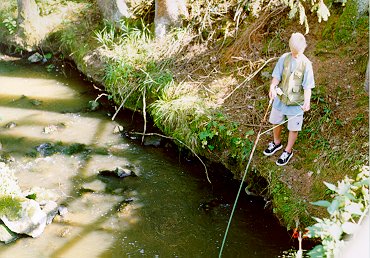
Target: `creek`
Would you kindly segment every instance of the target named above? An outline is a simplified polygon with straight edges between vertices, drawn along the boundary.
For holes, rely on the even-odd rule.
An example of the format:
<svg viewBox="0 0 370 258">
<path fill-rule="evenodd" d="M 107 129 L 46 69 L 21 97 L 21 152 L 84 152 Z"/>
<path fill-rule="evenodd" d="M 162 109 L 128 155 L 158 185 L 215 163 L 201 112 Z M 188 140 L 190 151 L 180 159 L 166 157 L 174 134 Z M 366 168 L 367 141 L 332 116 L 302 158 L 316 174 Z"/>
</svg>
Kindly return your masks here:
<svg viewBox="0 0 370 258">
<path fill-rule="evenodd" d="M 88 101 L 94 100 L 99 92 L 92 91 L 92 85 L 71 69 L 52 67 L 52 71 L 46 69 L 46 65 L 30 64 L 14 58 L 0 56 L 0 133 L 1 151 L 14 159 L 8 164 L 14 171 L 22 190 L 37 186 L 57 191 L 60 196 L 58 203 L 67 207 L 68 213 L 63 217 L 57 216 L 39 238 L 22 237 L 7 245 L 0 243 L 0 257 L 90 257 L 217 257 L 239 185 L 227 171 L 208 171 L 212 184 L 207 183 L 204 168 L 196 159 L 191 162 L 179 157 L 175 149 L 164 146 L 143 145 L 139 142 L 114 132 L 118 125 L 125 130 L 143 131 L 138 118 L 125 110 L 115 121 L 111 121 L 112 111 L 103 108 L 91 112 Z M 223 257 L 277 257 L 292 246 L 290 236 L 268 209 L 264 209 L 265 204 L 261 197 L 248 196 L 243 192 L 238 202 L 223 252 Z M 128 167 L 137 175 L 120 178 L 98 172 L 105 170 L 113 170 L 119 167 Z"/>
</svg>

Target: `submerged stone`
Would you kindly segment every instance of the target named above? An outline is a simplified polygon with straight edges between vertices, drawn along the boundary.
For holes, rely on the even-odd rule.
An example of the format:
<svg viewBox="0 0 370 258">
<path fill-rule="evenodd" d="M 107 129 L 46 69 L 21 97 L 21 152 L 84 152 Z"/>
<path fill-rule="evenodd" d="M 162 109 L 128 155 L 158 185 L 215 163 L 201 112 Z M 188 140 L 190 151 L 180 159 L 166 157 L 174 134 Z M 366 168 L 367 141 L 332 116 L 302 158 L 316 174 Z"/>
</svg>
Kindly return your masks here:
<svg viewBox="0 0 370 258">
<path fill-rule="evenodd" d="M 68 211 L 67 207 L 63 206 L 59 206 L 58 209 L 58 214 L 62 217 L 64 217 L 68 212 Z"/>
<path fill-rule="evenodd" d="M 123 132 L 124 131 L 124 127 L 119 125 L 118 125 L 114 127 L 113 132 L 114 134 L 118 134 Z"/>
<path fill-rule="evenodd" d="M 11 122 L 7 123 L 4 127 L 8 129 L 10 129 L 15 127 L 18 125 L 14 122 Z"/>
<path fill-rule="evenodd" d="M 103 170 L 99 171 L 99 175 L 102 176 L 106 176 L 122 178 L 128 177 L 130 176 L 135 177 L 137 176 L 134 171 L 133 171 L 128 168 L 117 167 L 116 169 L 112 170 Z"/>
<path fill-rule="evenodd" d="M 44 128 L 42 132 L 42 133 L 47 134 L 49 134 L 58 130 L 58 127 L 55 125 L 50 125 L 46 127 L 44 127 Z"/>
<path fill-rule="evenodd" d="M 54 154 L 55 152 L 54 146 L 52 144 L 48 143 L 44 143 L 36 147 L 37 153 L 38 151 L 41 155 L 45 157 L 46 156 L 50 156 Z"/>
<path fill-rule="evenodd" d="M 56 202 L 52 201 L 48 201 L 44 206 L 42 210 L 47 214 L 46 225 L 50 224 L 54 218 L 58 213 L 58 210 L 59 208 Z"/>
<path fill-rule="evenodd" d="M 9 154 L 10 153 L 4 152 L 0 152 L 0 162 L 7 163 L 5 164 L 12 162 L 16 161 L 14 160 L 16 159 Z"/>
<path fill-rule="evenodd" d="M 157 136 L 146 136 L 144 139 L 144 146 L 152 146 L 159 147 L 161 145 L 162 139 L 161 137 Z"/>
<path fill-rule="evenodd" d="M 105 184 L 99 180 L 94 180 L 94 181 L 87 183 L 83 184 L 82 188 L 81 188 L 80 192 L 103 192 L 105 189 Z"/>
<path fill-rule="evenodd" d="M 43 60 L 43 56 L 37 52 L 35 53 L 28 58 L 28 61 L 32 63 L 36 63 L 41 61 Z"/>
</svg>

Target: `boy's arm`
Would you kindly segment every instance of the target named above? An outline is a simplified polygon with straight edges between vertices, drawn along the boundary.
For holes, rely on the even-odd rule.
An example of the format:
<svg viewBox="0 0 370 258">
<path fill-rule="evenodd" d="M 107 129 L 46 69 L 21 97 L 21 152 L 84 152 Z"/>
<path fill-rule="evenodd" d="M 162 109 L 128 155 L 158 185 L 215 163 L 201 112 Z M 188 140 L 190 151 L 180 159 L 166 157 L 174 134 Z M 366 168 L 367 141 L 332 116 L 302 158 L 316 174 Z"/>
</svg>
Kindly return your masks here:
<svg viewBox="0 0 370 258">
<path fill-rule="evenodd" d="M 274 99 L 277 95 L 276 91 L 276 87 L 279 83 L 280 81 L 276 78 L 274 76 L 270 85 L 270 89 L 269 94 L 270 100 Z"/>
<path fill-rule="evenodd" d="M 311 94 L 311 90 L 309 87 L 308 89 L 304 89 L 304 104 L 302 106 L 303 111 L 309 111 L 310 109 L 310 102 Z"/>
</svg>

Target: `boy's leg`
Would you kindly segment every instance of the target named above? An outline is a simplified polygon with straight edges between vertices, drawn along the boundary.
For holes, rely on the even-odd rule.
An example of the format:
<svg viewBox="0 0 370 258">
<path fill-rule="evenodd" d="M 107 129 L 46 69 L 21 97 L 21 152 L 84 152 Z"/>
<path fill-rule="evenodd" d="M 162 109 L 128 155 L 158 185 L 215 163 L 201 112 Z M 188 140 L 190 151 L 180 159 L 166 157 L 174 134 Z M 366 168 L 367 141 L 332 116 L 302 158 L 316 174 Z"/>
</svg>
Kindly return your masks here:
<svg viewBox="0 0 370 258">
<path fill-rule="evenodd" d="M 298 131 L 289 131 L 288 140 L 285 150 L 286 151 L 290 153 L 292 152 L 292 149 L 295 142 L 298 136 Z"/>
<path fill-rule="evenodd" d="M 301 116 L 288 117 L 288 131 L 289 129 L 288 141 L 287 145 L 284 151 L 280 157 L 276 162 L 277 165 L 282 166 L 286 165 L 292 157 L 293 155 L 293 149 L 292 149 L 298 136 L 298 132 L 302 130 L 303 115 Z"/>
<path fill-rule="evenodd" d="M 273 155 L 275 153 L 283 147 L 281 144 L 281 137 L 282 125 L 273 128 L 273 142 L 269 142 L 267 149 L 264 150 L 264 155 L 269 156 Z M 283 114 L 279 111 L 273 108 L 270 115 L 269 122 L 274 125 L 274 126 L 283 122 L 284 118 Z"/>
<path fill-rule="evenodd" d="M 280 125 L 276 127 L 273 130 L 273 135 L 274 143 L 277 145 L 281 143 L 281 134 L 283 127 L 284 126 Z"/>
<path fill-rule="evenodd" d="M 288 122 L 288 127 L 289 133 L 288 138 L 288 142 L 286 147 L 285 150 L 286 151 L 290 153 L 292 152 L 293 145 L 294 145 L 296 141 L 298 136 L 298 132 L 302 130 L 303 118 L 303 113 L 302 115 L 296 116 L 288 116 L 289 121 Z"/>
</svg>

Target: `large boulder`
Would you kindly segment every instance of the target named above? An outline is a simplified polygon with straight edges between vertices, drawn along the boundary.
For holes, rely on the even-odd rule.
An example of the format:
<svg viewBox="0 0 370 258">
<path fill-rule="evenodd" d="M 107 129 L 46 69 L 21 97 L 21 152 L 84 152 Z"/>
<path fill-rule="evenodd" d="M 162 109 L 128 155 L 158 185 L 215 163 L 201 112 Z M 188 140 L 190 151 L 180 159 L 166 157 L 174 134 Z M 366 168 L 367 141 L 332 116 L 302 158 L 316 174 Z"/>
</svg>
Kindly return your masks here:
<svg viewBox="0 0 370 258">
<path fill-rule="evenodd" d="M 34 237 L 39 237 L 43 232 L 45 228 L 47 219 L 47 214 L 41 209 L 39 204 L 35 201 L 31 199 L 25 199 L 21 204 L 21 209 L 19 218 L 15 219 L 16 220 L 11 220 L 5 216 L 1 216 L 0 218 L 3 222 L 12 232 L 20 234 L 25 234 Z"/>
</svg>

